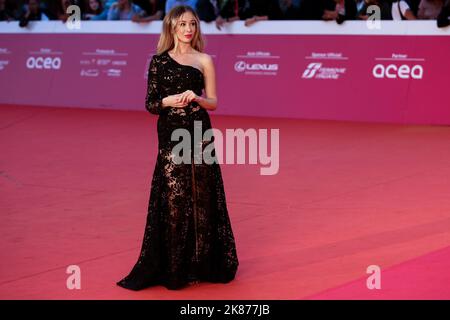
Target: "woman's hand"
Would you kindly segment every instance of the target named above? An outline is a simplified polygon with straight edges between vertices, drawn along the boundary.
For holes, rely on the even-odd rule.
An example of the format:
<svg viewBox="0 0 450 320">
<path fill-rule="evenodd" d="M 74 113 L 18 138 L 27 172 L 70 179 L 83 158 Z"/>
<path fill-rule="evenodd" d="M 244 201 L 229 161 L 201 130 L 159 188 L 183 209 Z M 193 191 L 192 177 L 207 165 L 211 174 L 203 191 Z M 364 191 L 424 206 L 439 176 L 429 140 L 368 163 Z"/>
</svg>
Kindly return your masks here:
<svg viewBox="0 0 450 320">
<path fill-rule="evenodd" d="M 338 16 L 338 15 L 337 11 L 325 10 L 324 9 L 324 13 L 322 17 L 323 20 L 336 20 Z"/>
<path fill-rule="evenodd" d="M 248 17 L 245 21 L 244 25 L 247 27 L 251 26 L 252 25 L 256 22 L 257 22 L 257 20 L 256 16 L 253 17 L 249 18 Z"/>
<path fill-rule="evenodd" d="M 169 107 L 182 108 L 186 107 L 189 103 L 193 101 L 197 101 L 200 97 L 195 94 L 192 90 L 187 90 L 184 92 L 179 94 L 171 95 L 168 96 L 163 99 L 163 103 L 164 107 Z"/>
<path fill-rule="evenodd" d="M 141 22 L 141 18 L 138 14 L 134 14 L 131 19 L 132 21 L 137 23 Z"/>
<path fill-rule="evenodd" d="M 227 21 L 219 15 L 216 19 L 215 21 L 216 27 L 219 30 L 221 30 L 221 28 L 224 24 Z"/>
<path fill-rule="evenodd" d="M 163 99 L 163 103 L 164 107 L 168 107 L 183 108 L 187 106 L 189 104 L 182 101 L 181 96 L 183 94 L 176 94 L 174 95 L 170 95 L 166 97 Z"/>
<path fill-rule="evenodd" d="M 181 93 L 181 101 L 184 103 L 189 103 L 198 99 L 198 96 L 191 90 L 186 90 L 185 92 Z"/>
</svg>

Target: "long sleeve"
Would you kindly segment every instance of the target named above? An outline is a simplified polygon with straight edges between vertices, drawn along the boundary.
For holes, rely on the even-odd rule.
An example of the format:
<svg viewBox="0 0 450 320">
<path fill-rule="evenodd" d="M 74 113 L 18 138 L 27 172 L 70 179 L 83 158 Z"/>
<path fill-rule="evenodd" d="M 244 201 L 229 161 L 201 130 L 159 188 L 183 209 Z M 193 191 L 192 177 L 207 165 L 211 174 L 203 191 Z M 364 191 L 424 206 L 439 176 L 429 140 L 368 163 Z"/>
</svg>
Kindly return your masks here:
<svg viewBox="0 0 450 320">
<path fill-rule="evenodd" d="M 110 7 L 107 14 L 107 20 L 119 20 L 119 15 L 118 10 L 114 9 L 116 8 Z"/>
<path fill-rule="evenodd" d="M 146 104 L 146 108 L 150 113 L 155 114 L 160 114 L 162 107 L 162 99 L 160 87 L 160 84 L 158 80 L 159 76 L 158 71 L 158 62 L 155 54 L 152 58 L 149 66 L 147 83 Z"/>
</svg>

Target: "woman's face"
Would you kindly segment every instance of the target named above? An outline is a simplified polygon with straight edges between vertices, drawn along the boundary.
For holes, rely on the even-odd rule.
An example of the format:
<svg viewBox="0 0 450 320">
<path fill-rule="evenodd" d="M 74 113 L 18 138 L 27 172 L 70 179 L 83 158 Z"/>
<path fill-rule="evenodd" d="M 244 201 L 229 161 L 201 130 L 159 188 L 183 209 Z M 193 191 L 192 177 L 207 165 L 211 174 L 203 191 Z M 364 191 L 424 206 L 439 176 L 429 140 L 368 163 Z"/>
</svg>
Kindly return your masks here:
<svg viewBox="0 0 450 320">
<path fill-rule="evenodd" d="M 99 8 L 99 4 L 98 0 L 89 0 L 89 6 L 92 11 L 97 11 Z"/>
<path fill-rule="evenodd" d="M 175 37 L 180 41 L 186 43 L 190 43 L 194 37 L 197 31 L 197 22 L 194 16 L 191 12 L 185 12 L 185 13 L 181 15 L 177 22 L 175 33 Z"/>
</svg>

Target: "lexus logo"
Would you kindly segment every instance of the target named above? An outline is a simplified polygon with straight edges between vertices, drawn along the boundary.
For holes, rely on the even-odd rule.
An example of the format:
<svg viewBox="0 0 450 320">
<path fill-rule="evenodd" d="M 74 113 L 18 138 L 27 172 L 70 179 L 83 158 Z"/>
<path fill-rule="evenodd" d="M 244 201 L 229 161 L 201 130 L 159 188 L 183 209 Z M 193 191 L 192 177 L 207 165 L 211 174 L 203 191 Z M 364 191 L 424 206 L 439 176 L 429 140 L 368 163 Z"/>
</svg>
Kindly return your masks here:
<svg viewBox="0 0 450 320">
<path fill-rule="evenodd" d="M 241 72 L 245 71 L 245 67 L 246 65 L 244 61 L 239 61 L 235 63 L 235 71 L 240 72 Z"/>
<path fill-rule="evenodd" d="M 234 67 L 236 72 L 253 71 L 277 71 L 278 69 L 278 64 L 263 64 L 259 63 L 247 64 L 247 63 L 243 61 L 239 61 L 237 62 L 236 62 Z"/>
</svg>

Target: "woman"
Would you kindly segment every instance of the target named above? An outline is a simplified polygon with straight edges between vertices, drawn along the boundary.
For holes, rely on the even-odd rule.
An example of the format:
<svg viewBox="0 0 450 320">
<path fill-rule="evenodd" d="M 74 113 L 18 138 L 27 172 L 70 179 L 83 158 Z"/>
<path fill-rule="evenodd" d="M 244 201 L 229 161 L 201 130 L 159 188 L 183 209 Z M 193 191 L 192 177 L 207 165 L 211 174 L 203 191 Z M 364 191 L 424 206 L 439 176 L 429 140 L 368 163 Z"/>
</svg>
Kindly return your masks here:
<svg viewBox="0 0 450 320">
<path fill-rule="evenodd" d="M 209 140 L 203 138 L 197 143 L 193 141 L 194 129 L 203 133 L 212 127 L 207 110 L 215 110 L 217 106 L 214 65 L 210 56 L 203 52 L 203 43 L 198 16 L 190 6 L 175 6 L 164 18 L 162 31 L 157 48 L 157 54 L 152 57 L 149 68 L 146 107 L 150 113 L 159 115 L 157 125 L 159 150 L 153 176 L 149 202 L 147 220 L 141 252 L 137 262 L 129 275 L 116 284 L 128 289 L 137 290 L 160 284 L 169 289 L 179 289 L 189 284 L 202 281 L 222 283 L 226 283 L 234 279 L 238 264 L 234 238 L 228 214 L 221 172 L 218 162 L 208 164 L 203 161 L 197 163 L 199 152 L 188 153 L 188 163 L 176 164 L 174 147 L 181 142 L 171 140 L 172 133 L 178 129 L 184 129 L 190 133 L 191 141 L 190 146 L 191 150 L 205 151 L 213 146 L 214 137 Z M 204 88 L 207 97 L 201 96 Z"/>
<path fill-rule="evenodd" d="M 112 4 L 109 9 L 107 15 L 107 20 L 132 20 L 135 15 L 142 17 L 146 13 L 137 5 L 133 4 L 131 0 L 119 0 Z"/>
<path fill-rule="evenodd" d="M 107 16 L 107 10 L 105 10 L 104 11 L 102 2 L 99 0 L 85 0 L 87 3 L 85 7 L 86 7 L 85 14 L 84 12 L 83 18 L 86 20 L 106 20 Z"/>
<path fill-rule="evenodd" d="M 19 26 L 21 27 L 25 27 L 28 25 L 29 21 L 49 21 L 49 19 L 47 15 L 41 10 L 40 5 L 40 1 L 38 0 L 26 0 L 27 4 L 25 7 L 25 11 L 20 15 L 19 20 Z"/>
</svg>

